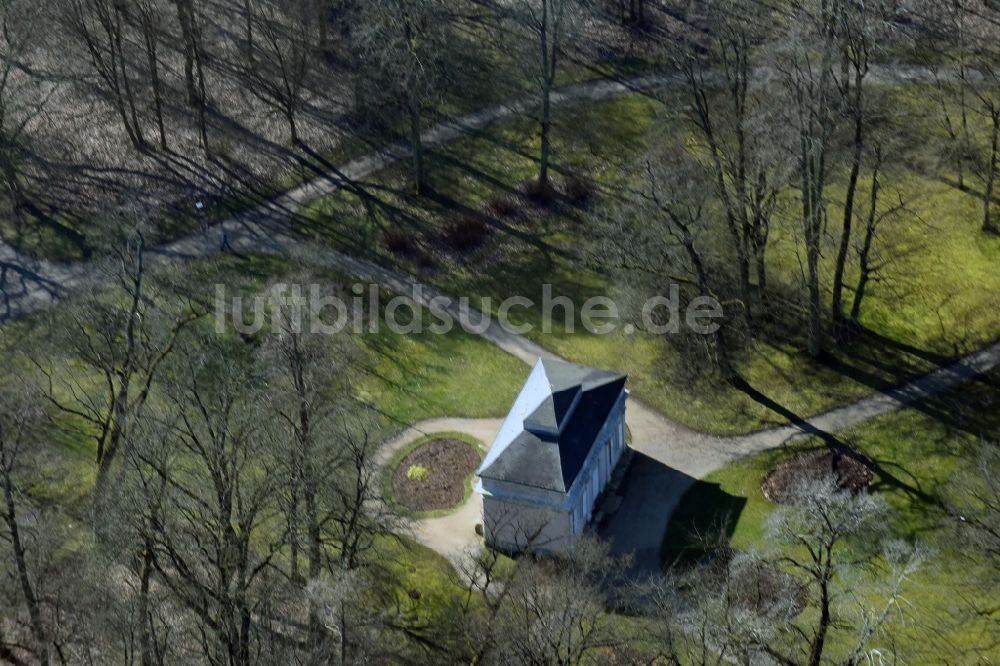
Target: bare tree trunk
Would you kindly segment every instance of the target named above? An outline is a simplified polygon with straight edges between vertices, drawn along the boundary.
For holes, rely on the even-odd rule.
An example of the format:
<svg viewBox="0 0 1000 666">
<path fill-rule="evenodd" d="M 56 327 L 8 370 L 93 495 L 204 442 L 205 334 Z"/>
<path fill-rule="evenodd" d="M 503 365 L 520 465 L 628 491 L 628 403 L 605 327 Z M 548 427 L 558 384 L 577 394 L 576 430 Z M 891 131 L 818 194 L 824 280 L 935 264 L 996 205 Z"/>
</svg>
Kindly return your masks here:
<svg viewBox="0 0 1000 666">
<path fill-rule="evenodd" d="M 762 242 L 754 242 L 754 254 L 756 266 L 757 286 L 757 290 L 762 300 L 767 292 L 766 246 L 766 239 Z"/>
<path fill-rule="evenodd" d="M 137 615 L 140 626 L 140 642 L 141 662 L 142 666 L 154 666 L 159 663 L 152 633 L 152 625 L 150 617 L 150 589 L 153 570 L 153 557 L 152 544 L 148 537 L 143 540 L 139 577 L 140 575 L 140 584 Z"/>
<path fill-rule="evenodd" d="M 144 39 L 154 104 L 154 108 L 161 148 L 166 151 L 168 147 L 163 114 L 162 93 L 157 50 L 157 36 L 150 13 L 152 10 L 147 5 L 139 8 L 141 23 Z"/>
<path fill-rule="evenodd" d="M 82 0 L 73 0 L 69 17 L 70 28 L 86 47 L 92 68 L 106 86 L 113 105 L 121 120 L 129 140 L 137 150 L 144 150 L 145 146 L 127 70 L 127 59 L 123 51 L 123 17 L 121 4 L 104 0 L 86 3 Z M 90 19 L 96 20 L 97 28 L 91 28 Z"/>
<path fill-rule="evenodd" d="M 421 135 L 421 118 L 418 101 L 411 92 L 409 103 L 411 156 L 413 172 L 413 178 L 415 193 L 419 195 L 424 191 L 424 182 L 423 147 Z"/>
<path fill-rule="evenodd" d="M 879 172 L 881 156 L 877 153 L 875 166 L 873 168 L 871 193 L 864 240 L 859 251 L 859 279 L 855 292 L 850 317 L 851 324 L 857 327 L 860 323 L 861 308 L 868 284 L 872 276 L 873 269 L 871 256 L 878 218 L 877 208 L 880 189 Z"/>
<path fill-rule="evenodd" d="M 199 131 L 203 150 L 207 158 L 211 157 L 211 153 L 207 131 L 207 95 L 201 49 L 199 45 L 195 50 L 195 60 L 198 89 L 198 117 Z"/>
<path fill-rule="evenodd" d="M 549 165 L 551 149 L 551 91 L 553 86 L 556 67 L 557 35 L 550 34 L 551 0 L 542 0 L 541 15 L 539 29 L 539 44 L 541 51 L 542 86 L 541 115 L 540 158 L 538 184 L 543 189 L 547 187 L 549 182 Z"/>
<path fill-rule="evenodd" d="M 36 645 L 37 655 L 40 663 L 45 665 L 49 664 L 48 640 L 41 614 L 40 604 L 27 567 L 26 550 L 19 529 L 10 463 L 7 459 L 0 461 L 0 481 L 3 485 L 3 492 L 5 504 L 5 511 L 3 516 L 8 528 L 8 537 L 14 557 L 17 579 L 28 610 L 32 637 Z"/>
<path fill-rule="evenodd" d="M 329 25 L 331 17 L 329 0 L 317 0 L 315 6 L 315 18 L 318 27 L 317 44 L 318 48 L 321 52 L 326 51 L 329 47 Z"/>
<path fill-rule="evenodd" d="M 294 470 L 290 480 L 289 501 L 287 520 L 287 528 L 289 533 L 290 561 L 290 579 L 295 583 L 302 583 L 302 578 L 299 566 L 300 533 L 299 506 L 299 483 L 297 470 Z M 296 468 L 300 465 L 302 461 L 296 460 Z"/>
<path fill-rule="evenodd" d="M 415 194 L 421 194 L 425 188 L 424 159 L 422 137 L 422 129 L 420 99 L 418 88 L 417 74 L 415 68 L 419 66 L 416 55 L 410 46 L 409 61 L 407 67 L 407 103 L 409 115 L 411 154 Z M 405 19 L 404 32 L 407 44 L 412 45 L 414 38 L 409 20 Z"/>
<path fill-rule="evenodd" d="M 182 49 L 184 61 L 184 75 L 188 104 L 194 106 L 198 102 L 199 96 L 198 88 L 195 81 L 195 64 L 197 45 L 194 30 L 194 9 L 192 4 L 193 0 L 174 0 L 178 18 L 178 22 L 181 32 L 183 48 Z"/>
<path fill-rule="evenodd" d="M 716 115 L 709 97 L 710 87 L 693 61 L 685 62 L 685 73 L 691 93 L 691 118 L 706 144 L 711 161 L 716 192 L 723 205 L 726 225 L 737 264 L 738 293 L 743 307 L 742 315 L 748 319 L 753 317 L 753 301 L 750 282 L 752 254 L 756 259 L 759 284 L 758 292 L 762 294 L 766 283 L 764 264 L 769 216 L 767 200 L 769 187 L 766 166 L 761 165 L 757 183 L 752 188 L 749 182 L 749 161 L 746 129 L 747 115 L 747 95 L 750 72 L 748 56 L 749 46 L 746 36 L 741 33 L 720 39 L 718 49 L 725 66 L 727 100 L 732 106 L 735 145 L 726 147 L 716 125 Z M 753 217 L 747 209 L 752 209 Z"/>
<path fill-rule="evenodd" d="M 831 615 L 830 580 L 833 574 L 829 569 L 831 555 L 827 548 L 826 559 L 826 570 L 820 582 L 820 616 L 815 634 L 810 646 L 808 661 L 808 666 L 821 666 L 823 659 L 826 639 L 831 621 Z"/>
<path fill-rule="evenodd" d="M 984 213 L 982 231 L 989 233 L 1000 233 L 997 223 L 992 217 L 993 197 L 998 166 L 998 150 L 1000 150 L 1000 107 L 990 108 L 991 126 L 991 144 L 990 153 L 987 161 L 983 200 Z"/>
<path fill-rule="evenodd" d="M 551 129 L 551 105 L 550 96 L 551 86 L 547 79 L 543 88 L 541 117 L 540 156 L 540 161 L 538 181 L 540 186 L 547 188 L 549 180 L 549 165 L 551 149 L 551 141 L 550 137 Z"/>
<path fill-rule="evenodd" d="M 185 84 L 188 104 L 196 109 L 198 126 L 201 143 L 206 157 L 211 157 L 207 133 L 207 96 L 204 67 L 204 57 L 194 3 L 194 0 L 174 0 L 181 33 L 183 48 Z"/>
<path fill-rule="evenodd" d="M 800 139 L 802 146 L 801 174 L 802 184 L 802 216 L 807 262 L 808 313 L 807 320 L 808 335 L 807 348 L 809 355 L 817 357 L 822 353 L 823 343 L 823 333 L 819 266 L 822 231 L 824 219 L 824 205 L 823 194 L 824 168 L 822 156 L 814 154 L 810 145 L 811 137 L 805 135 Z"/>
<path fill-rule="evenodd" d="M 683 231 L 683 245 L 697 277 L 699 290 L 704 294 L 711 293 L 709 283 L 708 272 L 694 244 L 694 238 L 687 227 L 675 217 L 675 222 Z M 713 343 L 716 357 L 716 366 L 722 378 L 726 380 L 732 379 L 735 374 L 726 340 L 723 332 L 725 328 L 721 323 L 712 334 Z"/>
<path fill-rule="evenodd" d="M 122 87 L 129 111 L 138 149 L 144 150 L 146 146 L 142 125 L 139 120 L 133 92 L 128 71 L 128 59 L 124 52 L 122 36 L 121 18 L 118 14 L 119 10 L 116 4 L 115 11 L 119 25 L 114 37 L 117 44 L 116 48 L 121 75 Z"/>
<path fill-rule="evenodd" d="M 854 215 L 855 200 L 860 173 L 864 142 L 864 107 L 863 86 L 864 72 L 860 65 L 855 64 L 854 89 L 853 101 L 854 129 L 852 149 L 852 159 L 845 200 L 842 231 L 836 261 L 833 279 L 832 308 L 832 317 L 835 329 L 840 326 L 844 318 L 843 298 L 844 282 L 844 275 L 848 253 L 851 244 L 852 226 Z"/>
</svg>

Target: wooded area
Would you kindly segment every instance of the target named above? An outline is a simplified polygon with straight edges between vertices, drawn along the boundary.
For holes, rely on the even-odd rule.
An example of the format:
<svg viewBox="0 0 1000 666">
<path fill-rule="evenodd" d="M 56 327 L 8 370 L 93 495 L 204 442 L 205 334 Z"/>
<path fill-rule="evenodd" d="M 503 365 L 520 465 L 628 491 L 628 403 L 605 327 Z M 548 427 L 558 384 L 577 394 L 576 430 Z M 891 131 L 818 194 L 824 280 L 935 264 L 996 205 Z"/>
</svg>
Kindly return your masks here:
<svg viewBox="0 0 1000 666">
<path fill-rule="evenodd" d="M 689 411 L 734 413 L 720 432 L 795 423 L 943 364 L 1000 336 L 994 283 L 976 280 L 1000 270 L 1000 3 L 992 0 L 135 0 L 0 0 L 0 251 L 0 397 L 0 662 L 15 664 L 666 664 L 989 663 L 1000 655 L 1000 615 L 994 603 L 1000 566 L 1000 425 L 991 419 L 1000 393 L 994 372 L 948 403 L 920 402 L 912 410 L 943 424 L 934 453 L 947 482 L 923 484 L 905 469 L 917 456 L 904 449 L 917 428 L 873 432 L 901 447 L 891 461 L 817 431 L 807 445 L 857 457 L 875 476 L 870 488 L 846 488 L 833 470 L 799 479 L 753 523 L 754 548 L 729 543 L 738 515 L 696 525 L 687 557 L 664 558 L 662 572 L 636 580 L 630 561 L 593 536 L 564 558 L 510 557 L 484 548 L 453 564 L 414 541 L 405 516 L 385 498 L 378 453 L 384 442 L 421 417 L 501 415 L 518 380 L 502 353 L 458 332 L 438 341 L 402 341 L 386 333 L 308 333 L 284 309 L 257 335 L 217 334 L 214 284 L 227 284 L 243 295 L 266 293 L 275 283 L 324 284 L 325 295 L 350 298 L 354 276 L 252 251 L 210 260 L 170 256 L 162 245 L 250 211 L 260 225 L 465 295 L 490 296 L 553 282 L 573 294 L 614 293 L 628 322 L 640 322 L 643 301 L 676 285 L 683 305 L 708 295 L 724 306 L 718 331 L 657 336 L 640 330 L 634 347 L 556 332 L 550 342 L 558 353 L 620 363 L 640 399 L 700 431 Z M 314 180 L 339 186 L 299 211 L 276 213 L 281 193 Z M 509 110 L 446 146 L 433 132 L 492 108 Z M 82 265 L 96 277 L 78 290 L 46 281 L 45 267 Z M 918 579 L 948 599 L 947 611 L 923 614 L 907 587 Z M 391 152 L 401 162 L 354 179 L 336 165 Z M 20 317 L 10 295 L 19 289 L 53 294 L 54 306 Z M 972 581 L 967 595 L 934 580 L 939 552 Z M 596 98 L 598 80 L 626 82 L 620 105 Z M 932 653 L 911 657 L 911 626 L 935 636 Z M 766 395 L 758 377 L 789 376 L 782 395 Z M 833 374 L 855 383 L 822 392 Z"/>
</svg>

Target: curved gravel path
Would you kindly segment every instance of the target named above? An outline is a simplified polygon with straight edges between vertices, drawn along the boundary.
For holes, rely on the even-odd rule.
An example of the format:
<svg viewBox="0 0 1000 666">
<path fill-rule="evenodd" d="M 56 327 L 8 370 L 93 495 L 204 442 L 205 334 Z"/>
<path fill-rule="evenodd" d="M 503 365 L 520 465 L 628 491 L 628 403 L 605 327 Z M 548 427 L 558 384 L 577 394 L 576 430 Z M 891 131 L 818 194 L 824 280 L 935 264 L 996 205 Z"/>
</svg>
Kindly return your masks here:
<svg viewBox="0 0 1000 666">
<path fill-rule="evenodd" d="M 196 232 L 152 249 L 150 263 L 164 263 L 186 258 L 203 257 L 219 253 L 227 246 L 236 251 L 281 252 L 284 243 L 297 241 L 288 233 L 289 223 L 312 202 L 351 182 L 364 178 L 410 156 L 404 141 L 352 160 L 279 196 L 210 226 L 207 230 Z M 63 263 L 28 258 L 0 240 L 0 324 L 46 307 L 75 290 L 96 285 L 107 279 L 99 261 Z M 599 101 L 637 92 L 646 92 L 673 87 L 684 81 L 680 73 L 593 80 L 565 87 L 553 92 L 550 100 L 554 107 L 588 101 Z M 537 98 L 530 96 L 439 123 L 421 134 L 425 147 L 433 148 L 472 132 L 479 131 L 499 121 L 534 110 L 538 107 Z M 927 68 L 907 65 L 872 66 L 867 81 L 872 84 L 923 82 L 954 78 L 958 75 L 948 70 L 935 74 Z M 754 69 L 753 77 L 762 80 L 775 78 L 779 72 L 767 67 Z M 704 79 L 710 82 L 719 78 L 717 73 L 707 72 Z"/>
<path fill-rule="evenodd" d="M 699 478 L 743 456 L 784 445 L 794 439 L 820 431 L 832 433 L 959 384 L 1000 364 L 1000 342 L 899 387 L 814 417 L 802 423 L 736 437 L 720 437 L 696 432 L 671 420 L 633 397 L 629 402 L 627 415 L 635 457 L 622 486 L 623 504 L 601 529 L 617 552 L 635 552 L 637 570 L 657 571 L 659 547 L 670 516 L 683 493 Z M 161 264 L 220 253 L 225 245 L 237 252 L 282 254 L 308 264 L 335 269 L 363 281 L 377 282 L 394 292 L 411 295 L 418 279 L 302 239 L 288 232 L 289 224 L 309 203 L 349 182 L 364 178 L 407 156 L 405 145 L 396 144 L 342 165 L 337 176 L 319 177 L 253 209 L 216 224 L 210 228 L 152 249 L 149 264 Z M 97 286 L 108 278 L 100 263 L 61 264 L 25 258 L 0 242 L 0 323 L 43 308 L 78 289 Z M 554 105 L 606 99 L 630 93 L 668 87 L 682 81 L 676 74 L 616 80 L 600 80 L 563 88 L 552 96 Z M 426 147 L 433 147 L 537 107 L 534 99 L 523 99 L 438 124 L 423 134 Z M 471 528 L 456 525 L 458 520 L 478 522 L 473 501 L 459 513 L 412 526 L 418 539 L 447 555 L 454 555 L 470 544 L 466 535 Z M 481 336 L 530 365 L 539 357 L 559 358 L 531 340 L 502 328 L 493 320 Z M 491 424 L 499 428 L 499 420 L 439 419 L 419 424 L 419 431 L 471 428 L 484 443 L 492 441 Z M 933 80 L 931 71 L 917 67 L 894 66 L 873 69 L 869 79 L 874 83 Z M 420 301 L 426 305 L 435 297 L 450 297 L 424 284 Z M 771 69 L 756 70 L 755 77 L 773 77 Z M 452 298 L 447 309 L 457 317 L 458 307 Z"/>
<path fill-rule="evenodd" d="M 474 530 L 476 524 L 482 522 L 482 499 L 478 493 L 473 492 L 462 506 L 447 515 L 431 518 L 406 521 L 407 528 L 416 540 L 430 547 L 455 562 L 463 555 L 481 543 Z M 380 449 L 376 460 L 379 467 L 384 466 L 396 452 L 417 439 L 426 435 L 435 433 L 460 432 L 471 436 L 489 446 L 501 425 L 503 419 L 495 418 L 474 419 L 445 417 L 425 420 L 413 425 L 388 442 Z"/>
</svg>

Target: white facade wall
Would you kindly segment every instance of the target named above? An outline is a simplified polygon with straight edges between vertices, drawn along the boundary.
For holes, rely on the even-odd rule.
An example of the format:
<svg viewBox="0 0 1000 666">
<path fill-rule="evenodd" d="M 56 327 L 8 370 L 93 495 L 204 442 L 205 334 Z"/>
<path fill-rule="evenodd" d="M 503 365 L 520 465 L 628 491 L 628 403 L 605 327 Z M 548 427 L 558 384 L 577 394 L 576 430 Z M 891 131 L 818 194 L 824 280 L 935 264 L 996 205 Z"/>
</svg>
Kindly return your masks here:
<svg viewBox="0 0 1000 666">
<path fill-rule="evenodd" d="M 483 496 L 483 521 L 486 543 L 491 546 L 509 552 L 523 551 L 529 546 L 535 552 L 558 552 L 572 547 L 577 536 L 591 520 L 595 501 L 608 483 L 625 448 L 625 407 L 628 391 L 624 389 L 596 440 L 573 484 L 565 494 L 528 486 L 482 478 L 479 489 Z"/>
</svg>

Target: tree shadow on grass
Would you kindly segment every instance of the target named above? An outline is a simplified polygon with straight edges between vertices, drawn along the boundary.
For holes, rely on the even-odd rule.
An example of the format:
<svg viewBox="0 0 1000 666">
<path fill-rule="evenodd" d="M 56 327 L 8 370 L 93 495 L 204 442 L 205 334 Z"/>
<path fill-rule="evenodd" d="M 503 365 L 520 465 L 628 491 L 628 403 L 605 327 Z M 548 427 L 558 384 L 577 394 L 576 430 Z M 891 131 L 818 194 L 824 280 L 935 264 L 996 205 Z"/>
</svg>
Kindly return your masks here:
<svg viewBox="0 0 1000 666">
<path fill-rule="evenodd" d="M 906 472 L 899 461 L 882 461 L 871 458 L 847 442 L 813 424 L 806 418 L 799 415 L 758 390 L 738 376 L 733 382 L 734 386 L 755 400 L 784 417 L 802 435 L 814 437 L 820 441 L 833 453 L 848 457 L 869 468 L 875 477 L 871 487 L 878 489 L 887 489 L 898 490 L 929 507 L 938 508 L 942 506 L 941 499 L 921 488 L 917 479 L 912 474 L 905 474 L 910 480 L 906 480 L 889 470 L 890 467 Z"/>
</svg>

